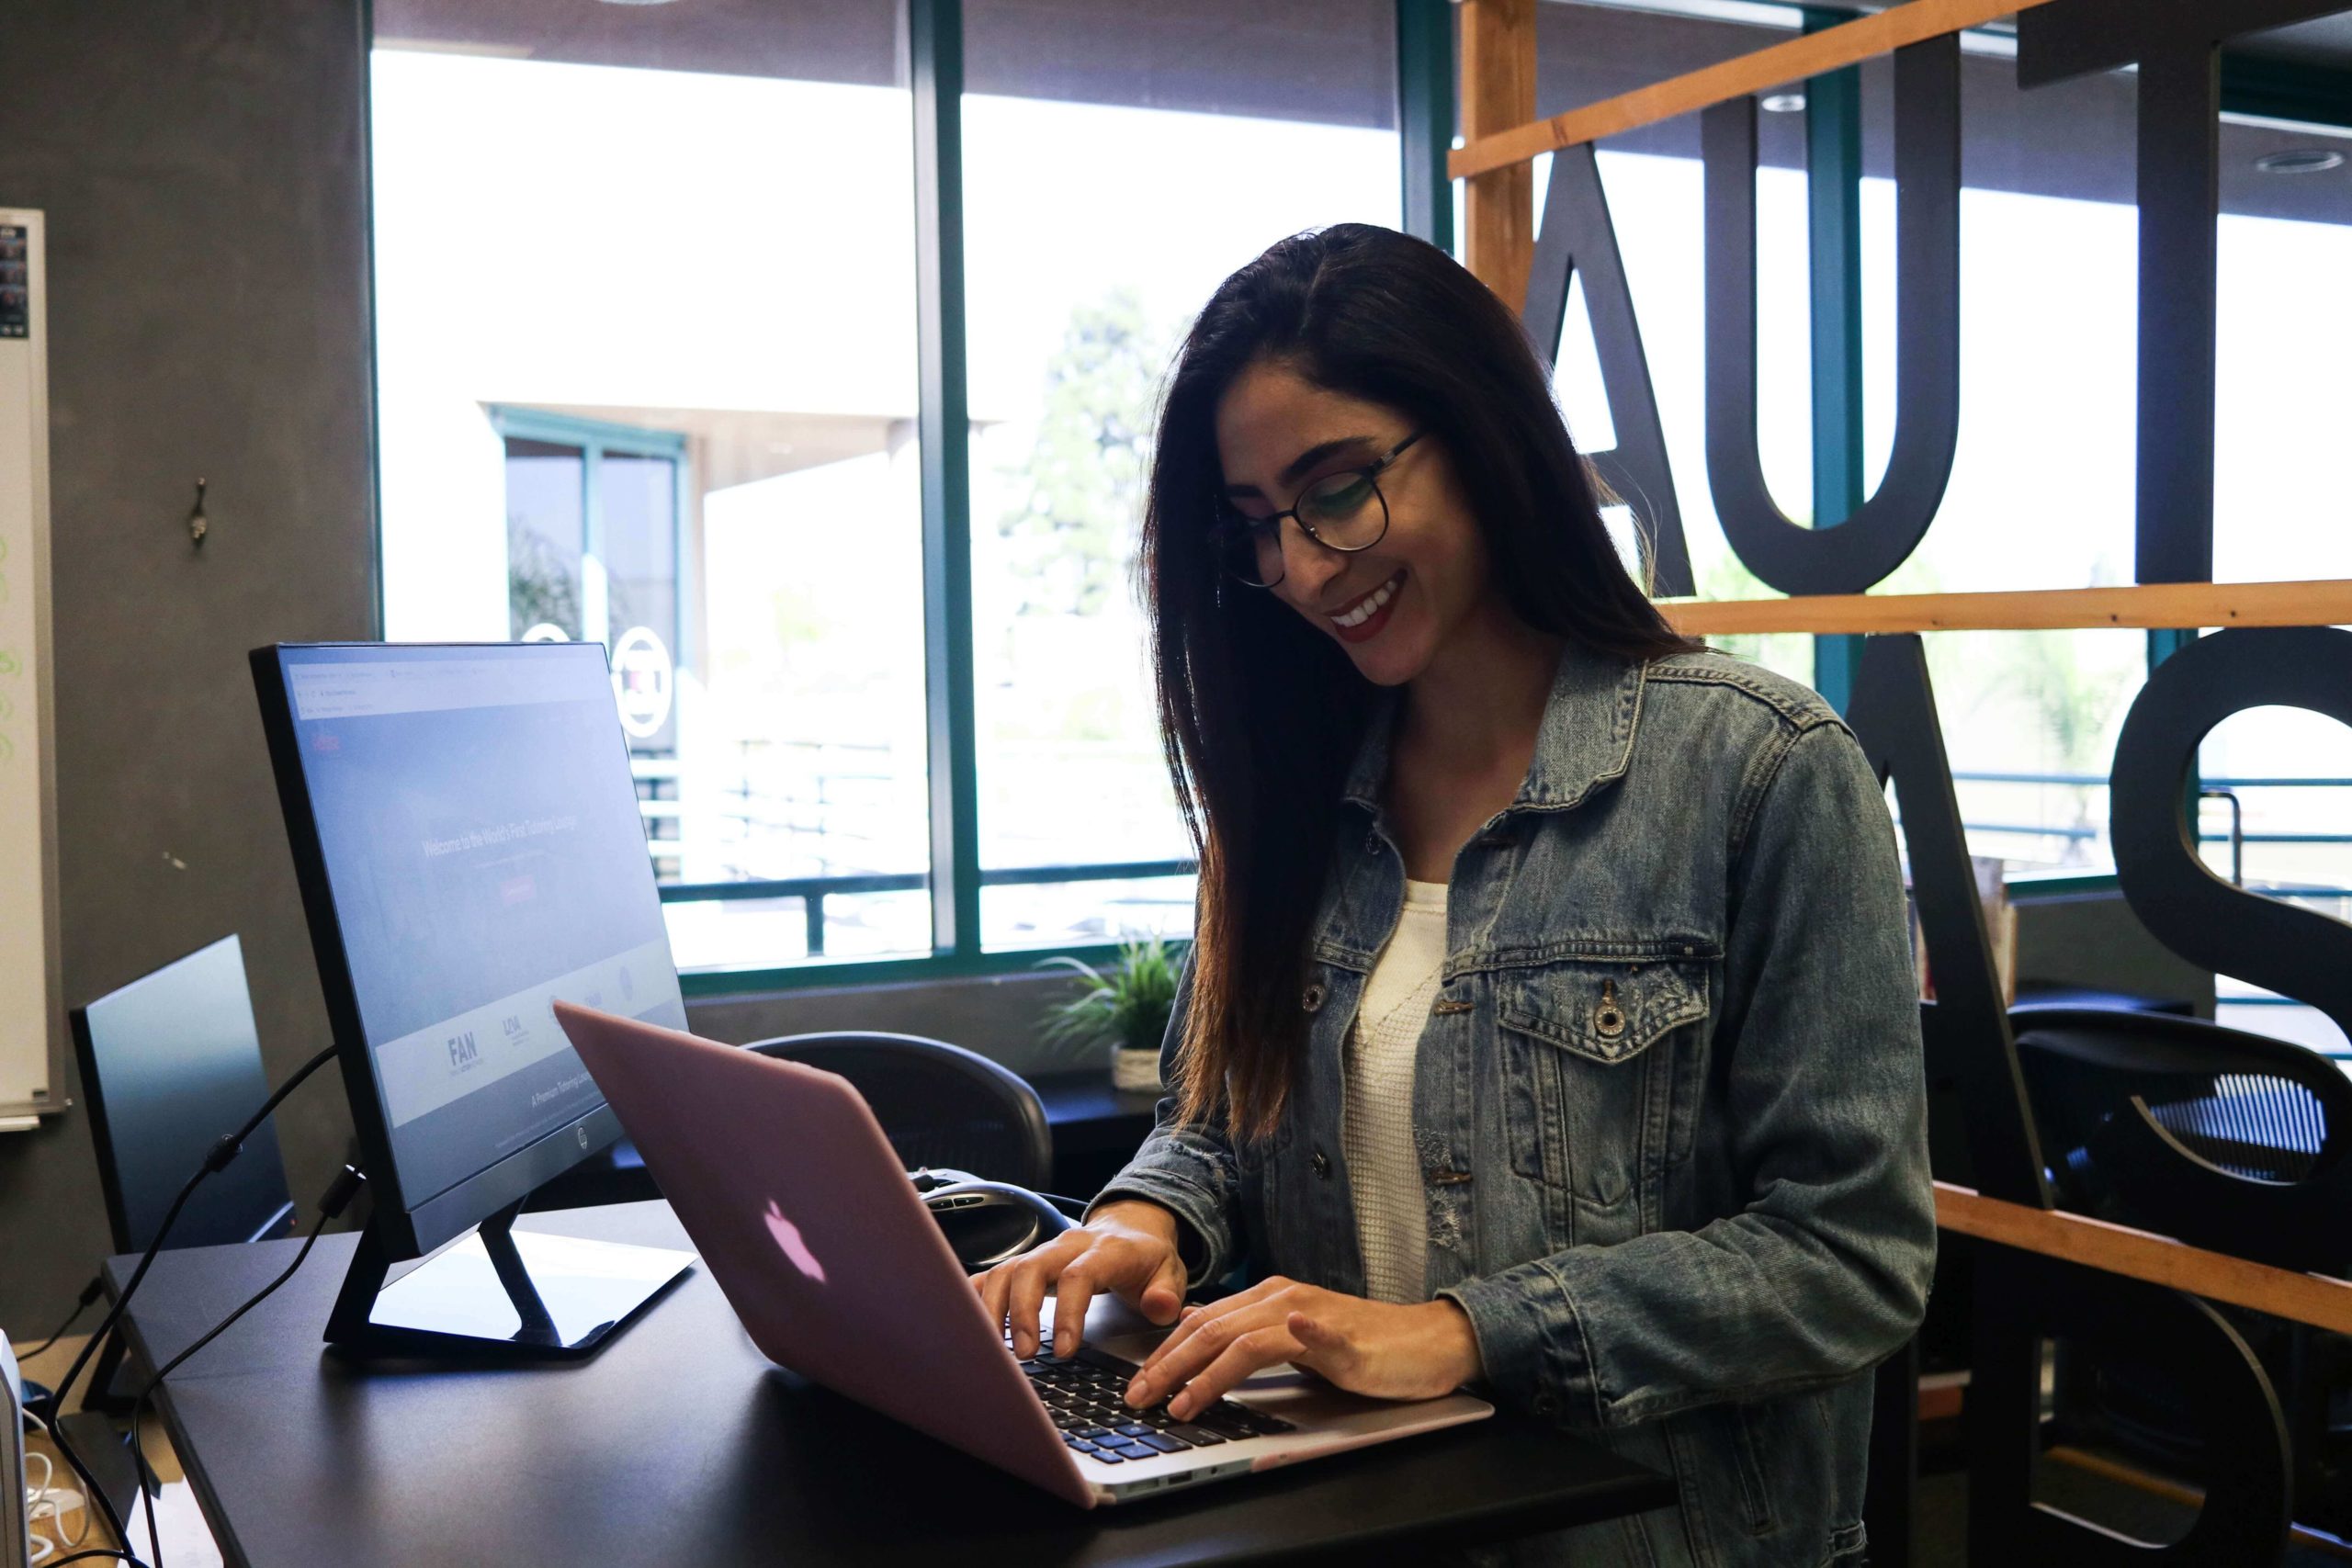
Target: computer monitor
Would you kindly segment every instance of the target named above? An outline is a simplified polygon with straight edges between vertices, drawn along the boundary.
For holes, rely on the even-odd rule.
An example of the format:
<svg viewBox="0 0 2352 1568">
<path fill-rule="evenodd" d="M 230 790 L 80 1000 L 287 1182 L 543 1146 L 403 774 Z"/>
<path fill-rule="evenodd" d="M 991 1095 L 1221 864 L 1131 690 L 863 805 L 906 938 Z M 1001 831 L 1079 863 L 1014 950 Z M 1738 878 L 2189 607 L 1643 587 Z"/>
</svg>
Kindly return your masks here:
<svg viewBox="0 0 2352 1568">
<path fill-rule="evenodd" d="M 674 1278 L 656 1259 L 591 1261 L 581 1298 L 522 1259 L 541 1300 L 515 1288 L 511 1217 L 532 1189 L 616 1140 L 620 1127 L 549 1010 L 561 998 L 683 1029 L 686 1021 L 604 649 L 592 643 L 481 645 L 277 645 L 251 655 L 269 749 L 373 1203 L 365 1235 L 328 1338 L 415 1348 L 421 1335 L 508 1341 L 555 1353 L 589 1349 L 634 1309 L 614 1294 L 616 1278 L 647 1285 L 647 1300 Z M 476 1247 L 385 1287 L 390 1269 L 480 1228 Z M 505 1289 L 513 1303 L 469 1301 L 459 1276 Z"/>
<path fill-rule="evenodd" d="M 220 1135 L 239 1126 L 267 1098 L 268 1090 L 239 938 L 233 933 L 69 1012 L 115 1252 L 138 1254 L 156 1241 L 164 1215 Z M 174 1248 L 254 1241 L 282 1233 L 293 1209 L 274 1124 L 265 1122 L 248 1140 L 240 1159 L 193 1190 L 166 1240 Z"/>
</svg>

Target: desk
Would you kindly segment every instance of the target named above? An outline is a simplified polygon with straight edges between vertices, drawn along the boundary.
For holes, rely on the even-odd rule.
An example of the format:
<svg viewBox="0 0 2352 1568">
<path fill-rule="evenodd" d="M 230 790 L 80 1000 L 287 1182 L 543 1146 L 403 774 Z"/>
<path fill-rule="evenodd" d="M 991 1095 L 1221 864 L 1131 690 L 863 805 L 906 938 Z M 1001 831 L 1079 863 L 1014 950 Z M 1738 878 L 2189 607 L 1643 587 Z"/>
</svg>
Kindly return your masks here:
<svg viewBox="0 0 2352 1568">
<path fill-rule="evenodd" d="M 769 1564 L 1044 1565 L 1222 1563 L 1324 1552 L 1362 1563 L 1423 1540 L 1474 1541 L 1602 1518 L 1669 1503 L 1672 1483 L 1590 1445 L 1510 1416 L 1164 1499 L 1086 1513 L 770 1365 L 750 1343 L 707 1270 L 699 1268 L 591 1362 L 444 1369 L 352 1362 L 326 1355 L 318 1338 L 356 1237 L 326 1236 L 290 1282 L 172 1376 L 160 1400 L 167 1428 L 228 1562 L 265 1568 L 409 1568 L 424 1563 Z M 127 1315 L 144 1367 L 175 1353 L 285 1267 L 297 1243 L 273 1242 L 162 1253 Z M 525 1227 L 668 1247 L 690 1246 L 664 1203 L 532 1215 Z M 107 1278 L 117 1288 L 133 1260 L 114 1258 Z"/>
</svg>

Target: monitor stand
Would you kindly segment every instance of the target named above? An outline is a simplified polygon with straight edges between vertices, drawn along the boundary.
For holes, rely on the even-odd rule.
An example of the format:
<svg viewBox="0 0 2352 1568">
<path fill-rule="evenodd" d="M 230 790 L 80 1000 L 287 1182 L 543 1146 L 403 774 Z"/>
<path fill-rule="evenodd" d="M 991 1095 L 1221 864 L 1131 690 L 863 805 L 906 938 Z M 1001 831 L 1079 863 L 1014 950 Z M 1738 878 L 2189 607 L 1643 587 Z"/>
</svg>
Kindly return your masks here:
<svg viewBox="0 0 2352 1568">
<path fill-rule="evenodd" d="M 347 1350 L 392 1355 L 484 1358 L 575 1359 L 592 1355 L 688 1271 L 695 1258 L 689 1252 L 514 1230 L 519 1202 L 494 1213 L 477 1229 L 398 1274 L 375 1224 L 367 1224 L 327 1326 L 325 1339 Z"/>
</svg>

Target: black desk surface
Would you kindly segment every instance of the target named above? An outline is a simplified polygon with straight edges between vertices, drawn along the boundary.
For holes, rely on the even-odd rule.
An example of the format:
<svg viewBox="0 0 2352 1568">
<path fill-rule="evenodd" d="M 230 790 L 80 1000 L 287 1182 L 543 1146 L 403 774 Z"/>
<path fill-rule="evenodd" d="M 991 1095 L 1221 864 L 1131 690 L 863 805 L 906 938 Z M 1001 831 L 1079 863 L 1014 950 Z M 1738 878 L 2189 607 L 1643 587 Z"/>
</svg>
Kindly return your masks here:
<svg viewBox="0 0 2352 1568">
<path fill-rule="evenodd" d="M 772 1366 L 752 1346 L 706 1269 L 698 1269 L 590 1362 L 486 1369 L 356 1363 L 325 1352 L 319 1337 L 356 1238 L 328 1235 L 287 1286 L 174 1374 L 160 1401 L 171 1434 L 229 1563 L 409 1568 L 420 1563 L 777 1564 L 1159 1564 L 1254 1562 L 1326 1552 L 1364 1562 L 1368 1547 L 1408 1548 L 1415 1536 L 1464 1543 L 1611 1517 L 1670 1502 L 1671 1483 L 1589 1445 L 1509 1416 L 1161 1499 L 1086 1513 Z M 293 1241 L 162 1253 L 128 1314 L 136 1348 L 149 1368 L 192 1340 L 286 1267 Z M 524 1227 L 684 1248 L 689 1245 L 665 1204 L 645 1203 L 527 1216 Z M 109 1261 L 108 1284 L 119 1287 L 133 1259 Z"/>
</svg>

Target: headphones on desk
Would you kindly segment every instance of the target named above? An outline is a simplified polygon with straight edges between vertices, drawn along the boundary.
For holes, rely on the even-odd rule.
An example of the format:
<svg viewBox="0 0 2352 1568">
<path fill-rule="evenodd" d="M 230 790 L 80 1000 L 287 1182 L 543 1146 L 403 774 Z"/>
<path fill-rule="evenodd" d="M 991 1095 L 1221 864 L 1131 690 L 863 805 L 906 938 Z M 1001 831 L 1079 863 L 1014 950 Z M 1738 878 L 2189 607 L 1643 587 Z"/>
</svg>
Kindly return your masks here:
<svg viewBox="0 0 2352 1568">
<path fill-rule="evenodd" d="M 1062 1206 L 1083 1211 L 1076 1200 L 1044 1194 L 1010 1183 L 986 1180 L 962 1170 L 926 1168 L 908 1173 L 916 1190 L 967 1272 L 976 1273 L 1004 1261 L 1075 1225 L 1077 1220 Z"/>
</svg>

